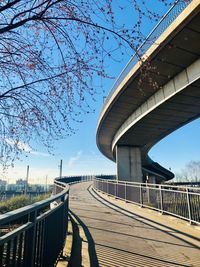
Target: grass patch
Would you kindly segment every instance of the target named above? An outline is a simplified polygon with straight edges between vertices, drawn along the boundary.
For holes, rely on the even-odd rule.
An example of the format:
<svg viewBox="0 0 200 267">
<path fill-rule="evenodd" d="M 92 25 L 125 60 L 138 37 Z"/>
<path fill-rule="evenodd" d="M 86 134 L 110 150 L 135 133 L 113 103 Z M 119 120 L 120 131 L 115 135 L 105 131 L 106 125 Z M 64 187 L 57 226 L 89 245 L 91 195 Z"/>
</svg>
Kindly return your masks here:
<svg viewBox="0 0 200 267">
<path fill-rule="evenodd" d="M 30 198 L 29 196 L 24 195 L 13 197 L 4 201 L 1 201 L 0 204 L 0 214 L 3 214 L 10 211 L 26 206 L 31 204 L 45 199 L 51 196 L 50 192 L 49 194 L 45 194 L 38 196 Z"/>
</svg>

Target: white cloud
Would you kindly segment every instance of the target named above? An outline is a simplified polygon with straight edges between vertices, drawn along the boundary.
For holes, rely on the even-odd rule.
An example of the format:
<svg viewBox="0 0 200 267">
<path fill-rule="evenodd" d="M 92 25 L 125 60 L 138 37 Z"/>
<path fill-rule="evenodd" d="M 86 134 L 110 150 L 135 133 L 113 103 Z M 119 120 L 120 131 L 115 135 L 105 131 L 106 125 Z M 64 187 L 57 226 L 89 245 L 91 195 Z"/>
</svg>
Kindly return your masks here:
<svg viewBox="0 0 200 267">
<path fill-rule="evenodd" d="M 83 153 L 81 150 L 77 152 L 75 156 L 71 156 L 67 164 L 69 168 L 70 167 L 73 166 L 75 162 L 77 162 L 80 158 Z"/>
<path fill-rule="evenodd" d="M 19 141 L 17 141 L 10 139 L 7 138 L 5 141 L 10 145 L 13 146 L 15 145 L 19 150 L 29 153 L 31 151 L 32 151 L 31 147 L 27 144 L 23 142 Z"/>
<path fill-rule="evenodd" d="M 33 150 L 29 152 L 32 154 L 38 156 L 49 157 L 50 155 L 50 154 L 42 152 L 37 151 L 33 151 Z"/>
<path fill-rule="evenodd" d="M 21 141 L 15 141 L 11 139 L 6 139 L 6 142 L 11 145 L 13 146 L 16 145 L 18 149 L 26 153 L 30 153 L 30 154 L 38 156 L 49 157 L 50 155 L 50 154 L 42 152 L 36 151 L 33 150 L 28 144 Z"/>
</svg>

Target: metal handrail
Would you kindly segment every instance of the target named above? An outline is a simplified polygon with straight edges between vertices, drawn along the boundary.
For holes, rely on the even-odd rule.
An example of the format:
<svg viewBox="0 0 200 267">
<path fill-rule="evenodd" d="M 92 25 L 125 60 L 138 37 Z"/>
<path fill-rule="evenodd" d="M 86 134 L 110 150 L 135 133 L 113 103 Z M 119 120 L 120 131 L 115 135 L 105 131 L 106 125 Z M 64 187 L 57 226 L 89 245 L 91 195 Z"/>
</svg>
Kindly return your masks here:
<svg viewBox="0 0 200 267">
<path fill-rule="evenodd" d="M 29 214 L 32 212 L 37 211 L 51 204 L 52 202 L 57 200 L 61 198 L 67 194 L 65 193 L 68 193 L 69 188 L 68 184 L 67 187 L 65 190 L 58 194 L 50 197 L 49 198 L 24 207 L 0 215 L 0 226 L 6 223 L 8 223 L 21 217 Z M 66 183 L 65 186 L 66 188 Z"/>
<path fill-rule="evenodd" d="M 128 182 L 112 180 L 107 180 L 95 178 L 94 181 L 94 187 L 98 190 L 118 198 L 141 206 L 153 209 L 159 211 L 163 214 L 164 213 L 172 215 L 188 221 L 191 223 L 200 224 L 200 188 L 188 187 L 187 186 L 183 187 L 159 184 L 153 184 L 133 182 Z"/>
<path fill-rule="evenodd" d="M 62 252 L 65 239 L 66 239 L 68 219 L 68 207 L 69 185 L 61 183 L 55 183 L 55 188 L 58 188 L 59 193 L 39 202 L 26 206 L 4 214 L 0 216 L 0 266 L 11 266 L 46 267 L 44 266 L 52 267 L 54 266 L 59 256 Z"/>
<path fill-rule="evenodd" d="M 152 41 L 156 41 L 161 35 L 181 13 L 192 1 L 192 0 L 185 1 L 179 0 L 177 0 L 168 11 L 162 18 L 149 34 L 144 41 L 135 52 L 131 59 L 128 62 L 124 68 L 115 82 L 104 103 L 102 109 L 100 113 L 100 118 L 107 104 L 111 98 L 113 94 L 123 80 L 131 70 L 138 62 L 138 54 L 140 57 L 145 54 L 152 44 Z"/>
<path fill-rule="evenodd" d="M 145 183 L 133 182 L 129 181 L 125 181 L 113 180 L 109 179 L 109 183 L 114 183 L 118 182 L 116 183 L 121 184 L 131 185 L 140 186 L 150 186 L 156 188 L 160 187 L 168 189 L 171 188 L 175 190 L 182 189 L 180 190 L 185 190 L 185 191 L 189 189 L 190 190 L 196 191 L 200 191 L 200 187 L 184 186 L 165 184 L 159 184 Z M 94 178 L 97 180 L 104 181 L 106 180 L 102 178 Z"/>
<path fill-rule="evenodd" d="M 12 266 L 35 267 L 53 267 L 61 254 L 63 249 L 67 233 L 68 219 L 68 212 L 69 190 L 71 184 L 87 181 L 91 181 L 94 177 L 91 175 L 87 175 L 83 176 L 79 176 L 56 178 L 54 181 L 54 195 L 45 200 L 26 206 L 4 214 L 0 216 L 0 266 Z"/>
</svg>

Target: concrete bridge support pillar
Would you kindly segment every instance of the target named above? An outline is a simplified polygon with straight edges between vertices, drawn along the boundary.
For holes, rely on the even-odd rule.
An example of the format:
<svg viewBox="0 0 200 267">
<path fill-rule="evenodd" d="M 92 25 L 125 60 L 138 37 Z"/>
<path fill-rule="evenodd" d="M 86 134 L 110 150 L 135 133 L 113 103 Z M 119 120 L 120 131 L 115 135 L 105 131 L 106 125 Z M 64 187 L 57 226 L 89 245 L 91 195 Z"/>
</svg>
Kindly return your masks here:
<svg viewBox="0 0 200 267">
<path fill-rule="evenodd" d="M 156 203 L 156 196 L 157 198 L 156 190 L 152 189 L 151 190 L 152 186 L 151 184 L 156 184 L 156 177 L 152 175 L 151 175 L 147 177 L 149 178 L 148 179 L 146 184 L 147 188 L 146 190 L 147 194 L 148 203 L 152 203 L 152 204 Z"/>
<path fill-rule="evenodd" d="M 151 174 L 148 178 L 148 181 L 146 181 L 150 184 L 155 184 L 156 182 L 156 177 L 155 176 L 151 176 Z"/>
<path fill-rule="evenodd" d="M 116 150 L 117 168 L 117 179 L 120 181 L 140 182 L 143 182 L 142 177 L 142 176 L 141 153 L 140 148 L 136 147 L 126 146 L 117 146 Z"/>
</svg>

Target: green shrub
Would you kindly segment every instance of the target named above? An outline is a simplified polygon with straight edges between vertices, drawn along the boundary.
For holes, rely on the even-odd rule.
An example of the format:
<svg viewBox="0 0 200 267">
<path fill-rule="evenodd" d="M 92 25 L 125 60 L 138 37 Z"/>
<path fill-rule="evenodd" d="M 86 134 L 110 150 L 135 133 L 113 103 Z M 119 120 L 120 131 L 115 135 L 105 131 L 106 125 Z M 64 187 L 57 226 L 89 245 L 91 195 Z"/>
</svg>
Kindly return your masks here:
<svg viewBox="0 0 200 267">
<path fill-rule="evenodd" d="M 0 213 L 4 213 L 12 210 L 17 209 L 19 208 L 30 204 L 30 198 L 28 196 L 22 195 L 20 196 L 13 197 L 0 203 Z"/>
<path fill-rule="evenodd" d="M 38 202 L 48 198 L 51 196 L 51 193 L 47 193 L 45 194 L 39 195 L 35 197 L 32 198 L 32 203 Z"/>
<path fill-rule="evenodd" d="M 23 195 L 13 197 L 7 200 L 3 201 L 0 202 L 0 214 L 1 214 L 17 209 L 28 205 L 45 199 L 51 196 L 49 195 L 51 194 L 44 194 L 39 196 L 31 198 L 29 196 Z"/>
</svg>

